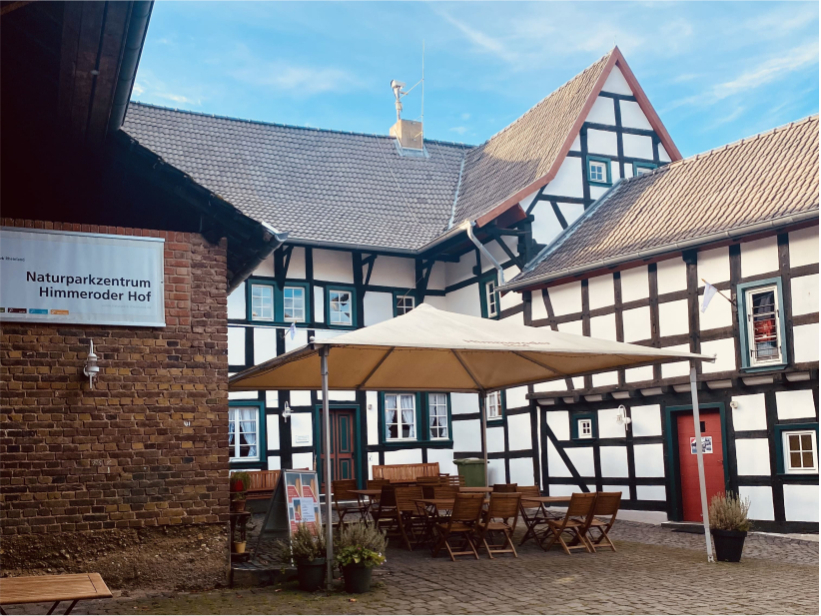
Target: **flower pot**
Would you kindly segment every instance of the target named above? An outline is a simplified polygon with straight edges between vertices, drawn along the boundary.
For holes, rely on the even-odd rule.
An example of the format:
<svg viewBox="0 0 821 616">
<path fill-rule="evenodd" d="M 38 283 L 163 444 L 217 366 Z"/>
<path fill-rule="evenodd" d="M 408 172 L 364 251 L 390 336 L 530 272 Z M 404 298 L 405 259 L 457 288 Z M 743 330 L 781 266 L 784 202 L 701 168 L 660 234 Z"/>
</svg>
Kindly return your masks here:
<svg viewBox="0 0 821 616">
<path fill-rule="evenodd" d="M 716 551 L 716 560 L 724 562 L 740 562 L 744 543 L 747 531 L 734 531 L 711 529 L 711 533 Z"/>
<path fill-rule="evenodd" d="M 310 560 L 305 559 L 296 561 L 297 577 L 300 589 L 309 592 L 313 592 L 322 588 L 324 584 L 326 575 L 326 559 L 321 558 Z"/>
<path fill-rule="evenodd" d="M 361 564 L 350 564 L 352 565 L 343 566 L 342 569 L 344 580 L 344 585 L 346 592 L 356 594 L 370 591 L 371 582 L 372 568 Z"/>
<path fill-rule="evenodd" d="M 240 513 L 245 510 L 246 500 L 244 499 L 236 499 L 231 501 L 231 512 Z"/>
<path fill-rule="evenodd" d="M 232 543 L 233 551 L 234 553 L 239 554 L 244 553 L 246 548 L 246 541 L 236 542 L 236 541 Z"/>
</svg>

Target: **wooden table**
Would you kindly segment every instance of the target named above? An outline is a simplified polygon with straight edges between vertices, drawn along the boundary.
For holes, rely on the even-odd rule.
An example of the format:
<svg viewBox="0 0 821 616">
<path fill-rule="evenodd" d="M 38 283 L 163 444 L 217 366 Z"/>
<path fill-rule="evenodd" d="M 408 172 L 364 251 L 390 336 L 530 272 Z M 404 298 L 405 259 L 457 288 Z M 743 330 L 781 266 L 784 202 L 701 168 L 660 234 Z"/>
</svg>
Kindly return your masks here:
<svg viewBox="0 0 821 616">
<path fill-rule="evenodd" d="M 540 496 L 538 497 L 522 497 L 521 501 L 526 502 L 539 503 L 544 506 L 569 504 L 571 497 L 569 496 Z"/>
<path fill-rule="evenodd" d="M 364 506 L 366 507 L 365 513 L 365 517 L 370 516 L 373 520 L 373 516 L 371 510 L 374 504 L 374 499 L 379 497 L 381 494 L 381 488 L 379 489 L 362 489 L 350 490 L 350 492 L 357 495 L 358 499 L 363 496 L 368 497 L 368 499 Z"/>
<path fill-rule="evenodd" d="M 0 606 L 26 603 L 55 602 L 48 613 L 52 614 L 61 601 L 68 601 L 72 602 L 64 613 L 69 615 L 79 600 L 111 598 L 112 594 L 98 573 L 0 578 Z M 0 607 L 0 613 L 7 613 Z"/>
</svg>

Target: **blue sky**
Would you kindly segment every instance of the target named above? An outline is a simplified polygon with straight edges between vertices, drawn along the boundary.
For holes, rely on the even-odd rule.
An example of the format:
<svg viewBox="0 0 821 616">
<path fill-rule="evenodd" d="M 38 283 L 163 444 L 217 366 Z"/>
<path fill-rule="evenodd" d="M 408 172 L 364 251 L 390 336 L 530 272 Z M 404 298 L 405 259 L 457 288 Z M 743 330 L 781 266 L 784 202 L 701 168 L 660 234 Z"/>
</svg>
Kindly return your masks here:
<svg viewBox="0 0 821 616">
<path fill-rule="evenodd" d="M 154 104 L 254 120 L 385 135 L 395 119 L 390 79 L 398 79 L 412 86 L 422 75 L 422 40 L 425 44 L 425 130 L 427 138 L 478 144 L 490 137 L 618 44 L 684 157 L 817 113 L 819 94 L 819 3 L 617 3 L 411 2 L 405 3 L 159 2 L 155 4 L 132 99 Z M 404 118 L 419 119 L 421 100 L 418 88 L 406 98 Z"/>
</svg>

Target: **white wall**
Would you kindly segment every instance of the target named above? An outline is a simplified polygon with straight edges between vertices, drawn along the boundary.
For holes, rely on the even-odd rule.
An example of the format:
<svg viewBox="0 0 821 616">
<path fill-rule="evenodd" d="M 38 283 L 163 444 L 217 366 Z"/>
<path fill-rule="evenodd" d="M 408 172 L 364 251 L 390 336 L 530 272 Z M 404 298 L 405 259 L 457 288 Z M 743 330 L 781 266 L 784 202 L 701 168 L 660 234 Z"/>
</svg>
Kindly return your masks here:
<svg viewBox="0 0 821 616">
<path fill-rule="evenodd" d="M 735 440 L 736 452 L 737 471 L 739 476 L 770 476 L 770 461 L 768 441 L 766 438 L 746 439 L 737 439 Z"/>
<path fill-rule="evenodd" d="M 634 457 L 636 477 L 664 477 L 663 444 L 638 444 L 634 445 Z"/>
<path fill-rule="evenodd" d="M 616 446 L 606 446 L 600 448 L 600 453 L 602 476 L 607 477 L 628 477 L 628 460 L 626 447 Z"/>
<path fill-rule="evenodd" d="M 624 270 L 620 273 L 622 292 L 622 302 L 628 302 L 648 298 L 649 296 L 649 280 L 647 266 Z"/>
<path fill-rule="evenodd" d="M 776 272 L 778 269 L 778 260 L 777 237 L 773 236 L 766 238 L 749 242 L 744 242 L 740 244 L 741 258 L 741 274 L 742 278 Z"/>
<path fill-rule="evenodd" d="M 369 326 L 384 321 L 392 319 L 394 316 L 393 294 L 380 292 L 366 291 L 363 299 L 364 321 L 364 325 Z"/>
<path fill-rule="evenodd" d="M 329 250 L 313 249 L 313 270 L 314 278 L 318 280 L 352 284 L 353 280 L 352 254 L 347 251 L 333 251 Z"/>
<path fill-rule="evenodd" d="M 790 263 L 791 267 L 797 267 L 817 263 L 819 262 L 819 229 L 817 225 L 789 233 L 789 247 Z"/>
<path fill-rule="evenodd" d="M 244 283 L 239 285 L 228 297 L 227 314 L 228 319 L 245 319 L 247 315 L 246 308 L 246 286 Z"/>
<path fill-rule="evenodd" d="M 241 327 L 228 327 L 228 363 L 232 365 L 245 365 L 245 328 Z"/>
<path fill-rule="evenodd" d="M 662 434 L 660 405 L 641 405 L 637 406 L 632 406 L 630 410 L 632 421 L 630 425 L 635 437 L 646 436 L 659 436 Z"/>
<path fill-rule="evenodd" d="M 305 248 L 296 246 L 292 248 L 289 266 L 286 275 L 288 279 L 306 279 L 305 253 Z"/>
<path fill-rule="evenodd" d="M 577 157 L 566 157 L 562 163 L 555 177 L 547 186 L 544 190 L 544 194 L 558 195 L 583 198 L 584 194 L 583 185 L 583 171 L 581 158 Z"/>
<path fill-rule="evenodd" d="M 680 257 L 657 262 L 657 276 L 658 292 L 660 295 L 687 289 L 686 270 L 686 265 Z"/>
<path fill-rule="evenodd" d="M 766 417 L 765 394 L 752 394 L 750 395 L 743 395 L 733 396 L 732 401 L 737 403 L 737 407 L 733 409 L 732 413 L 733 425 L 735 431 L 766 430 L 767 426 Z"/>
<path fill-rule="evenodd" d="M 776 392 L 777 415 L 779 420 L 807 418 L 815 418 L 815 408 L 812 391 L 808 389 L 806 390 L 784 390 Z"/>
<path fill-rule="evenodd" d="M 645 130 L 652 130 L 652 127 L 637 102 L 623 100 L 619 102 L 621 114 L 622 126 L 628 128 L 633 128 Z"/>
<path fill-rule="evenodd" d="M 478 283 L 474 283 L 460 289 L 447 293 L 448 310 L 452 312 L 481 317 L 480 289 Z"/>
<path fill-rule="evenodd" d="M 416 284 L 415 277 L 415 260 L 412 259 L 380 255 L 376 257 L 372 271 L 369 284 L 373 285 L 399 287 L 402 288 L 415 288 Z M 368 269 L 363 268 L 363 277 Z"/>
<path fill-rule="evenodd" d="M 787 521 L 798 521 L 819 522 L 819 485 L 795 485 L 787 484 L 783 486 L 784 495 L 785 517 Z"/>
<path fill-rule="evenodd" d="M 627 95 L 632 95 L 633 93 L 620 70 L 617 66 L 613 66 L 602 88 L 602 91 L 618 94 Z"/>
<path fill-rule="evenodd" d="M 594 309 L 606 307 L 614 305 L 615 301 L 613 279 L 612 275 L 604 275 L 588 279 L 588 294 L 590 309 Z"/>
<path fill-rule="evenodd" d="M 741 499 L 749 499 L 750 503 L 749 518 L 753 520 L 771 521 L 775 520 L 772 493 L 772 488 L 769 486 L 739 486 L 738 494 Z"/>
<path fill-rule="evenodd" d="M 582 308 L 581 289 L 581 282 L 576 281 L 561 285 L 550 287 L 548 291 L 554 313 L 557 316 L 581 312 Z"/>
<path fill-rule="evenodd" d="M 791 278 L 792 314 L 797 315 L 816 313 L 819 311 L 819 274 L 815 274 L 807 276 Z"/>
<path fill-rule="evenodd" d="M 607 97 L 603 97 L 599 96 L 594 103 L 586 119 L 586 122 L 616 126 L 615 115 L 614 99 Z"/>
</svg>

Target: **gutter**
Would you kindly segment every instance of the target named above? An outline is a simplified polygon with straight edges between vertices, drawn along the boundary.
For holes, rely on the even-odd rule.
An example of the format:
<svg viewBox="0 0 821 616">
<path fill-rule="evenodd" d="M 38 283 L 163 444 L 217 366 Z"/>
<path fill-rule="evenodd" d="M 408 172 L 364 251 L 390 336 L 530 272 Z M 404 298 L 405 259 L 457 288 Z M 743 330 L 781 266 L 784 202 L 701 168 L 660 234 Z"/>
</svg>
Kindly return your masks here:
<svg viewBox="0 0 821 616">
<path fill-rule="evenodd" d="M 229 281 L 227 292 L 229 294 L 234 290 L 252 274 L 254 270 L 278 248 L 284 244 L 288 237 L 288 233 L 278 231 L 266 222 L 259 223 L 262 230 L 262 239 L 263 247 L 257 252 L 257 256 L 246 264 L 246 266 L 234 274 Z"/>
<path fill-rule="evenodd" d="M 502 266 L 483 244 L 477 239 L 473 233 L 473 228 L 477 223 L 474 221 L 466 221 L 458 228 L 465 230 L 468 237 L 477 248 L 488 258 L 498 271 L 501 285 L 505 284 L 504 270 Z"/>
<path fill-rule="evenodd" d="M 818 219 L 819 213 L 817 209 L 810 212 L 806 212 L 759 223 L 748 225 L 727 231 L 715 233 L 695 239 L 679 242 L 675 242 L 659 247 L 601 260 L 581 266 L 568 268 L 533 278 L 521 281 L 500 287 L 499 291 L 505 291 L 518 290 L 535 286 L 549 282 L 553 280 L 579 275 L 593 270 L 610 267 L 633 261 L 644 260 L 667 253 L 687 250 L 704 245 L 730 239 L 735 239 L 765 231 Z"/>
<path fill-rule="evenodd" d="M 458 199 L 462 181 L 467 151 L 464 152 L 462 160 L 455 193 L 454 198 L 452 205 L 452 209 L 451 214 L 448 225 L 448 229 L 452 228 L 454 224 L 454 219 L 455 217 Z"/>
<path fill-rule="evenodd" d="M 140 0 L 133 3 L 126 40 L 122 55 L 119 74 L 112 101 L 112 105 L 108 125 L 108 131 L 113 133 L 121 127 L 123 123 L 133 88 L 139 62 L 144 44 L 153 7 L 153 0 Z"/>
</svg>

